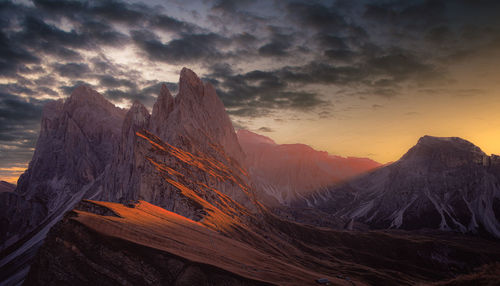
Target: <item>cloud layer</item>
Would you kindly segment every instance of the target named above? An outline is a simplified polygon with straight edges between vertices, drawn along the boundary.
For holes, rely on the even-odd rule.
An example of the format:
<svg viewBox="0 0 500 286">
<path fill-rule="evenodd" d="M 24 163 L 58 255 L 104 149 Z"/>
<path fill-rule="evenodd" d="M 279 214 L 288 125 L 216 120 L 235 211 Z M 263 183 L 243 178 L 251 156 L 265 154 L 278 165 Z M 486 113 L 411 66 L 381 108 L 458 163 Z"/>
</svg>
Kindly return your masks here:
<svg viewBox="0 0 500 286">
<path fill-rule="evenodd" d="M 30 159 L 38 132 L 41 109 L 45 101 L 67 97 L 76 85 L 84 83 L 92 85 L 115 103 L 126 106 L 136 98 L 151 108 L 162 83 L 166 83 L 175 93 L 177 87 L 174 75 L 183 66 L 193 67 L 205 80 L 213 83 L 236 124 L 244 125 L 247 120 L 272 117 L 275 112 L 288 112 L 296 117 L 305 114 L 319 120 L 334 116 L 339 103 L 349 104 L 351 98 L 371 99 L 370 108 L 381 109 L 385 104 L 376 102 L 407 95 L 407 89 L 425 87 L 437 92 L 454 80 L 452 65 L 500 48 L 500 5 L 498 1 L 402 1 L 186 1 L 148 1 L 142 2 L 118 0 L 92 1 L 62 0 L 34 0 L 21 2 L 1 1 L 0 10 L 0 169 L 23 165 Z M 261 126 L 261 132 L 273 132 L 273 127 Z"/>
</svg>

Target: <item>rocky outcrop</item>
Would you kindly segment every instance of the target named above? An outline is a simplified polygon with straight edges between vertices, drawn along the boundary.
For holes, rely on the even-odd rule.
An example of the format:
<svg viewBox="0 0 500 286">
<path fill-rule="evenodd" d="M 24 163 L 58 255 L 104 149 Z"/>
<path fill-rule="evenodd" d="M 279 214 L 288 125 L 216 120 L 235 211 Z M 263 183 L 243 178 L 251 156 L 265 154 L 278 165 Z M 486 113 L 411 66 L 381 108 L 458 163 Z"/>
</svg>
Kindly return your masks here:
<svg viewBox="0 0 500 286">
<path fill-rule="evenodd" d="M 324 192 L 318 192 L 308 197 L 307 203 L 324 211 L 349 219 L 365 223 L 374 228 L 398 228 L 413 230 L 425 228 L 484 234 L 500 237 L 500 169 L 494 164 L 496 156 L 488 156 L 472 143 L 456 137 L 445 138 L 425 136 L 398 161 L 338 187 L 334 187 Z"/>
<path fill-rule="evenodd" d="M 246 155 L 244 163 L 259 193 L 264 193 L 272 197 L 281 205 L 287 205 L 303 198 L 313 192 L 338 182 L 346 180 L 371 170 L 380 166 L 380 164 L 372 160 L 364 158 L 345 157 L 330 155 L 326 152 L 315 150 L 309 146 L 302 144 L 277 144 L 270 138 L 245 130 L 238 130 L 237 135 L 240 143 Z"/>
</svg>

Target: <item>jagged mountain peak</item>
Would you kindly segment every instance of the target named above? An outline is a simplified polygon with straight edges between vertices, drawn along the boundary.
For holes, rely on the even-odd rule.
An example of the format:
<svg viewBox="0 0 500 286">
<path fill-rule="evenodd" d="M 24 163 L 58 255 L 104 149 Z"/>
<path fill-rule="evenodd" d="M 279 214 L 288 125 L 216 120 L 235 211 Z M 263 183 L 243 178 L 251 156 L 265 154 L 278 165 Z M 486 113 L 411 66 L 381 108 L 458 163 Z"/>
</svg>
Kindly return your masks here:
<svg viewBox="0 0 500 286">
<path fill-rule="evenodd" d="M 176 97 L 176 101 L 181 102 L 185 100 L 191 101 L 192 100 L 199 100 L 203 95 L 204 84 L 198 76 L 193 71 L 189 69 L 184 67 L 181 71 L 180 75 L 179 84 L 179 91 Z"/>
<path fill-rule="evenodd" d="M 140 128 L 144 128 L 148 126 L 149 122 L 150 116 L 149 112 L 143 104 L 136 100 L 131 107 L 127 113 L 125 117 L 124 125 L 123 130 L 126 131 L 132 127 L 134 131 Z"/>
<path fill-rule="evenodd" d="M 153 107 L 151 118 L 152 118 L 151 122 L 152 126 L 151 125 L 151 130 L 157 134 L 160 134 L 163 126 L 162 122 L 166 122 L 170 114 L 174 108 L 174 98 L 165 84 L 162 84 L 158 98 Z"/>
<path fill-rule="evenodd" d="M 166 85 L 167 84 L 162 84 L 161 87 L 160 92 L 160 96 L 165 96 L 172 97 L 171 93 L 170 92 L 170 91 Z"/>
<path fill-rule="evenodd" d="M 78 85 L 72 92 L 69 98 L 68 97 L 68 102 L 74 102 L 80 104 L 86 102 L 88 103 L 91 102 L 101 103 L 107 105 L 112 105 L 112 103 L 107 100 L 99 93 L 98 92 L 87 85 Z"/>
<path fill-rule="evenodd" d="M 147 110 L 141 102 L 137 100 L 134 100 L 133 104 L 131 106 L 130 110 L 141 110 L 145 109 L 147 112 Z"/>
<path fill-rule="evenodd" d="M 222 146 L 226 154 L 240 162 L 243 154 L 239 145 L 231 122 L 225 110 L 224 105 L 217 95 L 214 87 L 209 83 L 204 83 L 191 69 L 183 68 L 181 71 L 179 81 L 179 91 L 175 98 L 171 95 L 166 86 L 162 87 L 160 94 L 153 108 L 149 129 L 163 140 L 174 145 L 181 144 L 185 145 L 189 141 L 202 152 L 211 152 L 212 144 Z"/>
<path fill-rule="evenodd" d="M 123 117 L 127 111 L 126 110 L 116 106 L 105 98 L 105 97 L 98 92 L 87 85 L 81 85 L 76 87 L 68 98 L 64 102 L 63 109 L 73 117 L 81 117 L 82 119 L 92 117 L 97 117 L 97 114 L 101 114 L 104 113 L 109 114 L 113 117 Z M 95 118 L 92 120 L 100 120 L 100 118 Z"/>
</svg>

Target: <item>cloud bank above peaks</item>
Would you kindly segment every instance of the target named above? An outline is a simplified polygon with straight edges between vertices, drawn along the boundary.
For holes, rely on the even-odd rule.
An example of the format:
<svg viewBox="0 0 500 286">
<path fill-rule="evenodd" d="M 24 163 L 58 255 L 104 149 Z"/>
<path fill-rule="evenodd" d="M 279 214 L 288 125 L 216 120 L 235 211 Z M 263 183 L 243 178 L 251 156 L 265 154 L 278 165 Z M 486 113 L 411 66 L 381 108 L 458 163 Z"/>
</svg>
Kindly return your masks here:
<svg viewBox="0 0 500 286">
<path fill-rule="evenodd" d="M 255 119 L 276 119 L 275 113 L 289 114 L 290 118 L 325 120 L 334 117 L 344 118 L 343 110 L 352 110 L 364 100 L 368 110 L 373 106 L 386 106 L 387 100 L 415 96 L 412 90 L 424 89 L 439 94 L 454 82 L 462 81 L 456 74 L 457 64 L 475 59 L 486 59 L 500 46 L 498 17 L 500 6 L 497 1 L 295 1 L 136 1 L 115 0 L 95 1 L 62 0 L 2 1 L 0 5 L 0 76 L 1 80 L 0 117 L 0 156 L 5 164 L 19 162 L 28 158 L 37 135 L 41 107 L 44 101 L 67 97 L 75 86 L 82 83 L 91 85 L 115 103 L 125 107 L 136 99 L 151 107 L 163 82 L 175 92 L 178 72 L 182 66 L 188 66 L 214 85 L 233 119 L 243 124 Z M 462 88 L 465 94 L 476 94 L 479 88 Z"/>
</svg>

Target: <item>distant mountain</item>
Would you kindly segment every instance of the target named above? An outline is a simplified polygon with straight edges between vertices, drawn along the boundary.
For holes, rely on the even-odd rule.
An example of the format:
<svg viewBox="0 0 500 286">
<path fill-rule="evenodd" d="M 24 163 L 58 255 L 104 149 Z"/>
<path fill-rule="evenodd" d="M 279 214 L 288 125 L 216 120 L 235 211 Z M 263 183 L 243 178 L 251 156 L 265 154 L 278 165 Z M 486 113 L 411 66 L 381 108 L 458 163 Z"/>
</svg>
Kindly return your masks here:
<svg viewBox="0 0 500 286">
<path fill-rule="evenodd" d="M 244 164 L 258 190 L 275 198 L 279 203 L 287 205 L 291 202 L 307 196 L 312 192 L 338 182 L 345 181 L 382 165 L 368 158 L 343 157 L 331 155 L 323 151 L 318 151 L 305 144 L 277 144 L 270 138 L 245 130 L 238 130 L 237 134 L 239 142 L 246 155 Z"/>
<path fill-rule="evenodd" d="M 3 181 L 0 181 L 0 193 L 5 192 L 11 192 L 15 190 L 16 185 Z"/>
<path fill-rule="evenodd" d="M 338 216 L 367 224 L 374 228 L 397 228 L 409 230 L 426 229 L 452 230 L 464 232 L 489 234 L 500 238 L 500 157 L 495 155 L 487 156 L 480 148 L 465 140 L 455 137 L 445 138 L 424 136 L 397 162 L 339 186 L 315 193 L 307 198 L 307 205 Z M 298 205 L 303 205 L 301 201 Z"/>
</svg>

